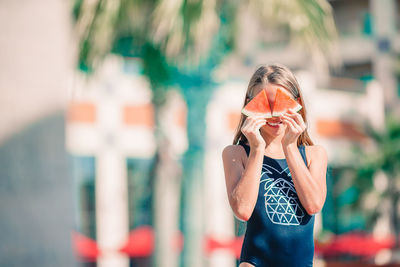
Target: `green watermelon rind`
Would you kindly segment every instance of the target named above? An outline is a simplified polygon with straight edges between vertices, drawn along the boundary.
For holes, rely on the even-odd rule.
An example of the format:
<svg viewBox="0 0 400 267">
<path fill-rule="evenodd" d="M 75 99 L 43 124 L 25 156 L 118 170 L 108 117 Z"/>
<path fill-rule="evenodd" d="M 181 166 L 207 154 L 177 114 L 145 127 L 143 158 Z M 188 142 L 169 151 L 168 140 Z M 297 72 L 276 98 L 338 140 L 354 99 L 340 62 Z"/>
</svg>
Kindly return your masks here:
<svg viewBox="0 0 400 267">
<path fill-rule="evenodd" d="M 264 113 L 256 112 L 252 112 L 243 108 L 241 112 L 245 115 L 249 117 L 255 117 L 268 118 L 272 118 L 271 112 Z"/>
<path fill-rule="evenodd" d="M 287 110 L 286 110 L 282 112 L 278 112 L 274 111 L 273 110 L 272 117 L 278 117 L 283 114 L 287 112 Z M 289 108 L 295 112 L 297 112 L 301 110 L 302 108 L 302 106 L 301 105 L 297 103 L 297 105 L 293 108 Z"/>
</svg>

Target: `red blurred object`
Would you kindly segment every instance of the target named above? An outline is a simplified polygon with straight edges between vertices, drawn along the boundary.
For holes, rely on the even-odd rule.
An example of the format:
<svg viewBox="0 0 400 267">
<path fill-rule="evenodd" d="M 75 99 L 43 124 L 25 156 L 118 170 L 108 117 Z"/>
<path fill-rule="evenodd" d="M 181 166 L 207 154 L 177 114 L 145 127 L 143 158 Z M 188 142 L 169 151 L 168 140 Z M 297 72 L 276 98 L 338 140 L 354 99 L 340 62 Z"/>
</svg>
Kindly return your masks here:
<svg viewBox="0 0 400 267">
<path fill-rule="evenodd" d="M 225 239 L 223 240 L 219 239 L 219 240 L 211 236 L 209 236 L 205 238 L 205 250 L 206 254 L 210 254 L 216 250 L 221 249 L 227 250 L 233 253 L 237 259 L 239 259 L 241 251 L 243 241 L 244 237 L 242 236 L 231 239 Z"/>
<path fill-rule="evenodd" d="M 128 238 L 127 242 L 118 250 L 132 257 L 144 257 L 149 256 L 153 253 L 154 247 L 154 235 L 152 227 L 145 225 L 146 226 L 141 226 L 131 231 Z"/>
<path fill-rule="evenodd" d="M 149 256 L 153 253 L 154 249 L 154 243 L 155 239 L 154 232 L 151 226 L 145 225 L 146 226 L 141 226 L 131 231 L 128 238 L 127 242 L 119 249 L 119 251 L 128 255 L 131 257 L 145 257 Z M 182 251 L 183 247 L 183 235 L 179 230 L 171 244 L 174 248 L 178 252 Z"/>
<path fill-rule="evenodd" d="M 352 232 L 344 234 L 335 236 L 329 242 L 325 243 L 315 242 L 315 252 L 324 256 L 328 257 L 333 256 L 337 256 L 341 254 L 350 254 L 354 255 L 368 258 L 374 256 L 382 249 L 389 249 L 393 247 L 395 243 L 395 240 L 393 236 L 378 240 L 374 239 L 372 235 L 367 233 L 359 232 Z"/>
<path fill-rule="evenodd" d="M 173 244 L 172 244 L 175 249 L 177 252 L 181 252 L 183 248 L 184 243 L 184 239 L 183 235 L 179 230 L 176 234 L 174 241 L 173 239 Z"/>
<path fill-rule="evenodd" d="M 82 258 L 89 261 L 95 261 L 97 257 L 99 257 L 101 253 L 99 248 L 98 247 L 96 242 L 92 239 L 83 235 L 83 234 L 73 231 L 72 233 L 73 245 L 75 253 L 81 258 Z"/>
</svg>

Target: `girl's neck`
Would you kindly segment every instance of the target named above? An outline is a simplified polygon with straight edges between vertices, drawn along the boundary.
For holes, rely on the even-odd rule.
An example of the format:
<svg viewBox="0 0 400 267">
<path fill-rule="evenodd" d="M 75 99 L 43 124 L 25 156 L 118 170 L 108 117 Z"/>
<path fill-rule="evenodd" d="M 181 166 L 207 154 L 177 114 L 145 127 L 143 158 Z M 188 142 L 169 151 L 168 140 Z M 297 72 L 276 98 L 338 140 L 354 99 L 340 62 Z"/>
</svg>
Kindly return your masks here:
<svg viewBox="0 0 400 267">
<path fill-rule="evenodd" d="M 265 141 L 266 145 L 266 149 L 269 148 L 270 148 L 273 150 L 282 150 L 283 152 L 281 141 L 283 137 L 283 135 L 273 136 L 269 135 L 264 132 L 260 131 L 261 135 Z"/>
</svg>

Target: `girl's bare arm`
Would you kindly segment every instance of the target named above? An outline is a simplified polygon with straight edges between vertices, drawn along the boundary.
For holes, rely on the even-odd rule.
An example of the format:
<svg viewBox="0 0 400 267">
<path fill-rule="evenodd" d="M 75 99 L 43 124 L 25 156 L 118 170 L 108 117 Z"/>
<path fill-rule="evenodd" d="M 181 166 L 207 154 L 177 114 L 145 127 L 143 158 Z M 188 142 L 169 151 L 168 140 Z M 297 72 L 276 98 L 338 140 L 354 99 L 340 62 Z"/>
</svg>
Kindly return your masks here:
<svg viewBox="0 0 400 267">
<path fill-rule="evenodd" d="M 250 217 L 254 209 L 257 200 L 264 153 L 264 149 L 261 146 L 250 149 L 249 156 L 245 167 L 240 156 L 240 149 L 245 150 L 240 146 L 230 145 L 225 147 L 222 153 L 223 164 L 224 168 L 226 186 L 229 202 L 230 205 L 236 217 L 243 221 L 247 221 Z"/>
<path fill-rule="evenodd" d="M 266 123 L 266 119 L 261 117 L 250 117 L 252 116 L 246 118 L 241 128 L 241 132 L 244 134 L 248 141 L 250 146 L 250 152 L 246 164 L 244 164 L 240 156 L 244 154 L 244 147 L 233 145 L 228 146 L 223 150 L 222 154 L 227 192 L 230 205 L 234 213 L 238 219 L 245 221 L 249 219 L 254 209 L 257 200 L 261 173 L 265 147 L 265 141 L 261 135 L 260 131 L 260 127 Z"/>
<path fill-rule="evenodd" d="M 297 147 L 291 145 L 284 148 L 285 154 L 290 171 L 292 175 L 293 182 L 301 203 L 306 210 L 308 214 L 312 215 L 320 211 L 323 207 L 326 197 L 327 190 L 326 185 L 327 157 L 327 152 L 322 146 L 316 145 L 312 147 L 312 152 L 310 156 L 310 166 L 308 167 L 305 165 L 303 160 Z"/>
</svg>

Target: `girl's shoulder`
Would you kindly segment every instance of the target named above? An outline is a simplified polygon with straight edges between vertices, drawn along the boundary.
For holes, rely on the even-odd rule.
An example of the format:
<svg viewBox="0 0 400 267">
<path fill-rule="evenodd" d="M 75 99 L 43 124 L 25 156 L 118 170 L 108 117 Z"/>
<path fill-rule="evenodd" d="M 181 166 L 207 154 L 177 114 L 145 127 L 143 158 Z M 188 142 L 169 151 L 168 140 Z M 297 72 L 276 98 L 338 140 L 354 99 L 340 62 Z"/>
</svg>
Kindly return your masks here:
<svg viewBox="0 0 400 267">
<path fill-rule="evenodd" d="M 305 150 L 307 161 L 307 166 L 309 166 L 313 160 L 317 160 L 326 159 L 327 157 L 327 153 L 325 148 L 321 145 L 305 145 Z"/>
<path fill-rule="evenodd" d="M 244 166 L 247 156 L 246 152 L 243 146 L 238 144 L 239 145 L 235 145 L 231 144 L 233 145 L 228 145 L 223 149 L 222 154 L 223 158 L 227 158 L 234 159 L 240 158 L 240 161 Z"/>
<path fill-rule="evenodd" d="M 246 154 L 245 150 L 243 146 L 239 144 L 235 145 L 231 144 L 232 145 L 228 145 L 223 149 L 223 153 L 225 153 L 227 155 L 246 155 Z"/>
</svg>

